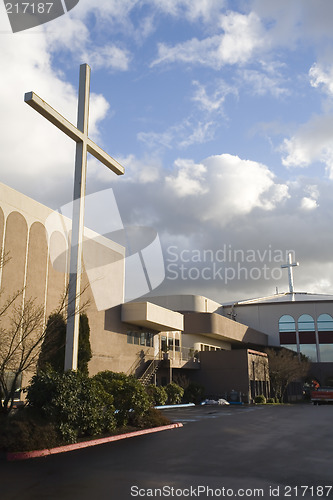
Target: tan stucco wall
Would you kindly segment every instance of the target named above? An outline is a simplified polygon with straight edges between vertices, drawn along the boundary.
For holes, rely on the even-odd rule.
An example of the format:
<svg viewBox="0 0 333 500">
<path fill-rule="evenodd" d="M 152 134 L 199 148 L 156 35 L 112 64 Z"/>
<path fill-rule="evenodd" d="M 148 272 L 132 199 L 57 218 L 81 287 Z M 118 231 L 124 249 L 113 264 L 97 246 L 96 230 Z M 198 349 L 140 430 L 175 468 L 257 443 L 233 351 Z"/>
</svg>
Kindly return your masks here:
<svg viewBox="0 0 333 500">
<path fill-rule="evenodd" d="M 68 244 L 62 233 L 56 232 L 51 235 L 51 243 L 53 247 L 60 256 L 53 267 L 49 254 L 48 240 L 46 236 L 45 221 L 54 212 L 50 209 L 0 183 L 0 245 L 8 255 L 10 259 L 0 272 L 1 284 L 1 302 L 18 290 L 25 290 L 17 301 L 18 305 L 31 298 L 36 298 L 36 304 L 45 307 L 45 322 L 51 312 L 57 308 L 66 288 L 68 277 L 65 272 L 68 268 L 66 251 Z M 93 357 L 89 366 L 91 374 L 103 370 L 126 371 L 130 368 L 141 353 L 153 355 L 153 348 L 144 346 L 127 344 L 127 330 L 134 330 L 135 326 L 122 323 L 120 317 L 120 305 L 107 311 L 98 311 L 91 288 L 89 286 L 81 299 L 83 303 L 89 299 L 89 304 L 86 310 L 89 320 L 91 332 L 90 340 L 92 345 Z M 116 265 L 110 290 L 115 290 L 118 300 L 122 300 L 124 283 L 124 269 L 118 254 L 113 258 Z M 88 275 L 84 272 L 82 282 L 83 288 L 88 282 Z M 27 383 L 33 373 L 25 373 L 23 385 Z M 96 251 L 100 253 L 101 236 L 97 235 L 96 240 L 99 246 Z M 107 244 L 107 258 L 110 258 L 110 245 Z M 118 252 L 120 247 L 116 245 Z"/>
</svg>

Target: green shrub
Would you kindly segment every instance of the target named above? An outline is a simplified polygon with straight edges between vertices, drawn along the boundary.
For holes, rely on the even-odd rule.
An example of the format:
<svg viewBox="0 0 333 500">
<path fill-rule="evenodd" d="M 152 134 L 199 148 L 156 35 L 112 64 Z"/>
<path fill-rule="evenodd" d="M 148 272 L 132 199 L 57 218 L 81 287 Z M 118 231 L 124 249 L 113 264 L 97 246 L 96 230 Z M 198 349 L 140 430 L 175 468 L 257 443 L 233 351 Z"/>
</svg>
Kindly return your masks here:
<svg viewBox="0 0 333 500">
<path fill-rule="evenodd" d="M 153 405 L 157 406 L 161 406 L 166 404 L 168 397 L 168 395 L 164 387 L 160 386 L 156 386 L 152 384 L 146 388 L 146 390 L 151 400 Z"/>
<path fill-rule="evenodd" d="M 135 423 L 136 427 L 143 428 L 149 428 L 162 426 L 170 424 L 171 422 L 164 414 L 163 416 L 163 411 L 158 410 L 154 408 L 150 407 L 144 414 L 137 418 Z"/>
<path fill-rule="evenodd" d="M 32 381 L 27 390 L 27 399 L 29 406 L 37 411 L 55 425 L 65 442 L 76 442 L 78 437 L 98 435 L 113 430 L 115 426 L 114 409 L 112 397 L 104 391 L 100 384 L 79 372 L 69 371 L 63 374 L 50 370 L 33 377 Z"/>
<path fill-rule="evenodd" d="M 185 389 L 183 398 L 185 402 L 198 404 L 199 403 L 203 400 L 205 392 L 205 388 L 202 385 L 192 382 Z"/>
<path fill-rule="evenodd" d="M 266 404 L 266 397 L 263 395 L 260 395 L 256 396 L 254 401 L 255 401 L 256 404 Z"/>
<path fill-rule="evenodd" d="M 178 385 L 173 382 L 171 382 L 165 386 L 165 389 L 167 393 L 168 397 L 168 403 L 171 404 L 177 404 L 181 402 L 184 393 L 184 389 Z"/>
<path fill-rule="evenodd" d="M 99 384 L 107 394 L 112 395 L 116 411 L 115 415 L 118 427 L 126 426 L 127 424 L 134 425 L 137 418 L 141 417 L 151 406 L 151 401 L 144 387 L 139 380 L 132 376 L 128 376 L 123 373 L 117 373 L 109 371 L 103 371 L 94 376 L 93 380 Z"/>
<path fill-rule="evenodd" d="M 273 397 L 267 399 L 267 403 L 272 404 L 276 403 L 275 398 L 271 398 Z"/>
<path fill-rule="evenodd" d="M 60 444 L 58 431 L 53 424 L 42 418 L 38 414 L 36 415 L 26 409 L 20 411 L 16 414 L 6 418 L 2 419 L 0 426 L 0 450 L 7 451 L 31 451 L 37 449 L 46 449 L 54 447 Z"/>
</svg>

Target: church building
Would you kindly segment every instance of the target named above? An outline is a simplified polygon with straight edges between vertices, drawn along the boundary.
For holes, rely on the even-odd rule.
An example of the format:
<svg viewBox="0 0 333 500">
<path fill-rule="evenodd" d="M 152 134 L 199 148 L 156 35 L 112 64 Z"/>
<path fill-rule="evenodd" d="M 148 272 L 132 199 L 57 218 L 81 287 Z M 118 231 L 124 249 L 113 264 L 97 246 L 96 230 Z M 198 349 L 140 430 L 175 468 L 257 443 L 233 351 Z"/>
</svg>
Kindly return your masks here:
<svg viewBox="0 0 333 500">
<path fill-rule="evenodd" d="M 267 356 L 264 352 L 265 347 L 282 345 L 308 355 L 312 360 L 321 383 L 333 372 L 333 297 L 292 293 L 223 305 L 202 296 L 194 295 L 140 298 L 129 302 L 125 302 L 125 248 L 111 239 L 85 228 L 83 249 L 84 267 L 82 278 L 85 290 L 81 300 L 89 302 L 85 311 L 89 319 L 92 356 L 89 366 L 90 375 L 106 370 L 135 375 L 145 383 L 164 385 L 171 381 L 194 381 L 204 385 L 207 395 L 214 397 L 225 396 L 236 391 L 244 401 L 251 401 L 258 394 L 269 395 L 269 376 Z M 68 268 L 71 222 L 45 206 L 5 185 L 0 183 L 0 246 L 8 261 L 0 270 L 2 304 L 18 290 L 23 290 L 16 302 L 16 306 L 23 307 L 31 299 L 43 307 L 45 325 L 49 316 L 57 307 L 68 285 Z M 2 329 L 10 328 L 10 313 L 1 318 Z M 26 386 L 34 372 L 25 372 L 20 386 Z"/>
</svg>

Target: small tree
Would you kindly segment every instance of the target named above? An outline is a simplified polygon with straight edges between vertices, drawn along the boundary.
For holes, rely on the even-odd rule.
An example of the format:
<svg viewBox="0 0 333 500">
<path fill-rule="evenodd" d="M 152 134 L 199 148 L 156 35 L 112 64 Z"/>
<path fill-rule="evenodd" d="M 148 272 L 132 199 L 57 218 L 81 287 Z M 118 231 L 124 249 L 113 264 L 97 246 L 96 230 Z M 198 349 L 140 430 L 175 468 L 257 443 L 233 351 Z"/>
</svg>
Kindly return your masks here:
<svg viewBox="0 0 333 500">
<path fill-rule="evenodd" d="M 82 373 L 88 375 L 89 372 L 88 367 L 88 363 L 92 357 L 92 354 L 90 340 L 90 329 L 88 317 L 85 313 L 80 314 L 79 330 L 79 334 L 78 357 L 78 370 Z"/>
<path fill-rule="evenodd" d="M 182 398 L 184 394 L 184 389 L 178 385 L 173 382 L 171 382 L 165 386 L 165 389 L 168 395 L 168 403 L 171 404 L 176 404 L 180 403 Z"/>
<path fill-rule="evenodd" d="M 39 354 L 46 335 L 46 327 L 44 323 L 44 307 L 38 304 L 35 299 L 28 298 L 23 299 L 24 293 L 24 289 L 16 292 L 13 296 L 8 298 L 4 301 L 0 300 L 0 413 L 8 415 L 13 407 L 15 395 L 20 380 L 24 371 L 34 372 L 36 370 Z M 67 308 L 68 288 L 61 298 L 58 308 L 54 312 L 55 315 L 62 315 L 66 313 Z M 87 305 L 88 300 L 81 305 L 83 310 Z M 85 292 L 86 288 L 83 288 L 80 297 Z"/>
<path fill-rule="evenodd" d="M 288 349 L 282 348 L 270 348 L 266 350 L 269 362 L 270 386 L 275 396 L 281 401 L 284 399 L 288 385 L 292 382 L 305 379 L 309 371 L 311 363 L 307 357 L 303 355 L 298 356 L 298 354 Z"/>
<path fill-rule="evenodd" d="M 63 314 L 55 313 L 50 315 L 47 323 L 44 340 L 42 346 L 38 362 L 38 371 L 44 370 L 49 366 L 56 371 L 63 374 L 64 368 L 65 355 L 66 335 L 66 323 Z M 88 363 L 92 356 L 90 341 L 90 330 L 88 318 L 85 313 L 80 313 L 79 332 L 78 359 L 78 370 L 88 376 Z"/>
<path fill-rule="evenodd" d="M 66 323 L 62 314 L 58 313 L 54 313 L 49 316 L 46 327 L 44 340 L 42 345 L 37 368 L 38 372 L 46 370 L 49 365 L 52 369 L 60 373 L 64 371 L 64 358 L 66 339 Z"/>
<path fill-rule="evenodd" d="M 27 300 L 22 308 L 21 304 L 16 304 L 16 299 L 22 294 L 16 294 L 15 299 L 9 299 L 5 305 L 6 311 L 9 310 L 9 304 L 14 306 L 10 308 L 10 316 L 6 318 L 8 321 L 8 326 L 4 328 L 0 328 L 0 412 L 6 414 L 10 412 L 14 403 L 15 393 L 23 372 L 35 365 L 38 356 L 43 334 L 43 319 L 44 315 L 43 308 L 37 306 L 34 300 Z"/>
</svg>

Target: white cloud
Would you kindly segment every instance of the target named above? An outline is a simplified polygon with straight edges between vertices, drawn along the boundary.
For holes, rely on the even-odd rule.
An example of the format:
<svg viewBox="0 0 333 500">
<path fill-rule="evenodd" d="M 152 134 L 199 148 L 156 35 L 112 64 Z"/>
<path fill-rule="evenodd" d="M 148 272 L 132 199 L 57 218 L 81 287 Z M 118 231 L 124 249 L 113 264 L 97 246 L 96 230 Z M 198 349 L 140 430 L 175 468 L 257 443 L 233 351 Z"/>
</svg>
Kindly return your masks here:
<svg viewBox="0 0 333 500">
<path fill-rule="evenodd" d="M 0 106 L 2 118 L 0 127 L 1 135 L 1 161 L 3 166 L 1 180 L 31 196 L 52 205 L 55 197 L 67 201 L 72 195 L 75 143 L 24 102 L 24 94 L 32 90 L 72 123 L 76 124 L 77 108 L 77 90 L 64 79 L 63 75 L 52 68 L 47 38 L 43 32 L 28 34 L 24 33 L 0 37 L 0 49 L 2 65 L 7 68 L 0 81 Z M 106 115 L 109 105 L 103 96 L 92 94 L 90 105 L 90 134 L 92 138 L 98 137 L 98 123 Z"/>
<path fill-rule="evenodd" d="M 315 116 L 299 128 L 297 132 L 289 139 L 285 139 L 280 149 L 286 154 L 282 161 L 285 166 L 290 167 L 306 167 L 314 162 L 319 161 L 325 164 L 327 170 L 330 178 L 333 178 L 333 144 L 332 139 L 333 115 L 324 115 L 320 116 Z"/>
<path fill-rule="evenodd" d="M 250 60 L 259 49 L 268 48 L 260 21 L 259 17 L 254 13 L 246 15 L 230 11 L 221 17 L 220 29 L 224 32 L 222 34 L 209 37 L 202 40 L 195 38 L 171 47 L 163 43 L 158 44 L 158 56 L 151 64 L 152 67 L 162 63 L 168 63 L 179 62 L 195 64 L 200 64 L 218 69 L 227 64 L 242 64 Z"/>
<path fill-rule="evenodd" d="M 174 162 L 177 172 L 175 176 L 167 176 L 165 179 L 166 186 L 175 193 L 176 197 L 186 197 L 205 193 L 209 190 L 207 187 L 203 187 L 201 183 L 203 182 L 205 172 L 206 174 L 207 168 L 202 164 L 196 164 L 192 161 L 194 160 L 178 159 Z"/>
<path fill-rule="evenodd" d="M 315 63 L 309 70 L 310 82 L 313 87 L 318 88 L 322 88 L 328 95 L 333 95 L 333 65 L 325 68 L 325 70 L 320 64 Z"/>
<path fill-rule="evenodd" d="M 129 68 L 131 56 L 128 50 L 117 45 L 105 43 L 104 45 L 99 46 L 91 40 L 91 36 L 88 28 L 81 19 L 69 15 L 65 15 L 45 25 L 44 27 L 47 39 L 48 48 L 51 53 L 55 51 L 59 52 L 62 50 L 72 55 L 73 59 L 86 62 L 95 69 L 99 69 L 104 68 L 116 71 L 127 71 Z"/>
<path fill-rule="evenodd" d="M 218 52 L 218 57 L 222 64 L 230 64 L 243 63 L 249 60 L 258 48 L 262 48 L 265 43 L 264 36 L 264 32 L 262 28 L 260 19 L 253 11 L 248 15 L 240 14 L 236 12 L 230 12 L 224 16 L 223 15 L 221 24 L 224 34 L 222 37 Z"/>
<path fill-rule="evenodd" d="M 199 144 L 204 143 L 213 139 L 216 126 L 216 123 L 212 121 L 205 122 L 196 120 L 191 117 L 183 120 L 181 123 L 171 126 L 165 132 L 140 132 L 137 136 L 139 141 L 144 142 L 151 150 L 158 150 L 162 148 L 172 149 L 176 147 L 181 149 L 186 148 L 194 144 Z"/>
<path fill-rule="evenodd" d="M 90 65 L 95 69 L 105 68 L 114 70 L 123 71 L 128 71 L 131 58 L 129 51 L 124 49 L 120 48 L 115 45 L 106 45 L 102 47 L 98 47 L 93 50 L 86 49 L 82 54 L 83 59 Z"/>
<path fill-rule="evenodd" d="M 184 139 L 179 142 L 179 148 L 186 148 L 192 145 L 204 143 L 213 139 L 216 125 L 213 121 L 207 122 L 200 122 L 196 123 L 194 128 Z"/>
<path fill-rule="evenodd" d="M 256 70 L 252 69 L 243 69 L 245 70 L 240 70 L 239 74 L 241 78 L 241 84 L 251 88 L 252 92 L 256 95 L 262 96 L 265 95 L 270 94 L 274 97 L 278 98 L 285 95 L 289 94 L 289 91 L 284 84 L 282 79 L 278 72 L 275 71 L 274 74 L 267 74 L 263 71 Z"/>
<path fill-rule="evenodd" d="M 162 2 L 159 0 L 150 0 L 149 3 L 155 6 L 158 10 L 175 17 L 182 17 L 184 16 L 189 20 L 193 22 L 199 20 L 205 22 L 211 22 L 221 10 L 224 6 L 226 0 L 163 0 Z"/>
<path fill-rule="evenodd" d="M 209 113 L 223 113 L 223 106 L 225 102 L 227 96 L 230 94 L 238 95 L 237 89 L 227 84 L 223 80 L 219 80 L 214 86 L 213 92 L 208 96 L 207 87 L 198 81 L 193 81 L 192 83 L 196 88 L 192 99 L 200 108 Z"/>
<path fill-rule="evenodd" d="M 318 206 L 318 204 L 316 200 L 312 198 L 308 197 L 303 197 L 301 201 L 301 209 L 304 210 L 312 210 L 317 208 Z"/>
<path fill-rule="evenodd" d="M 168 187 L 168 192 L 173 191 L 175 196 L 182 198 L 187 197 L 186 210 L 194 210 L 201 221 L 212 221 L 222 226 L 228 223 L 232 218 L 247 214 L 256 208 L 268 211 L 272 210 L 289 197 L 287 186 L 276 182 L 274 174 L 264 165 L 253 161 L 243 160 L 236 156 L 225 154 L 206 158 L 200 164 L 196 164 L 191 160 L 178 160 L 175 164 L 177 171 L 165 179 Z M 190 203 L 188 196 L 196 195 Z"/>
</svg>

